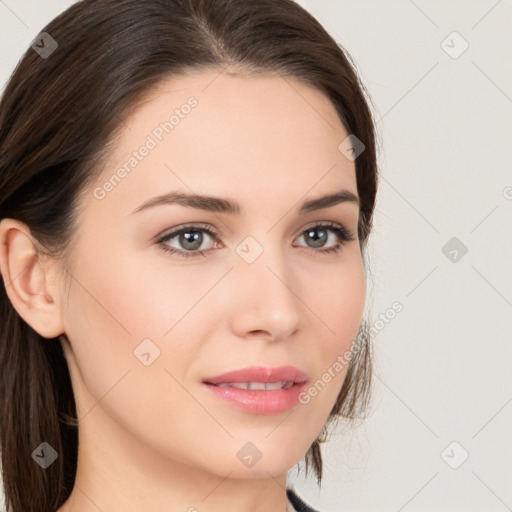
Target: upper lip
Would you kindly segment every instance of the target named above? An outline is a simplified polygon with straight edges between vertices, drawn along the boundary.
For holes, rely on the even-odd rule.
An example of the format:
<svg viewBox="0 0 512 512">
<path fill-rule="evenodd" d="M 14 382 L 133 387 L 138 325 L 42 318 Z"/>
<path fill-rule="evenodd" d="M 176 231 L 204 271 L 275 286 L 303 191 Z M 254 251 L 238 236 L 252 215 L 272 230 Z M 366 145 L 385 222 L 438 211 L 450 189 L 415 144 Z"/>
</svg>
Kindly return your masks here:
<svg viewBox="0 0 512 512">
<path fill-rule="evenodd" d="M 306 373 L 293 366 L 284 366 L 273 368 L 261 366 L 253 366 L 232 371 L 216 376 L 203 379 L 203 382 L 211 384 L 231 383 L 240 382 L 257 382 L 268 383 L 282 381 L 297 383 L 301 383 L 306 381 L 307 377 Z"/>
</svg>

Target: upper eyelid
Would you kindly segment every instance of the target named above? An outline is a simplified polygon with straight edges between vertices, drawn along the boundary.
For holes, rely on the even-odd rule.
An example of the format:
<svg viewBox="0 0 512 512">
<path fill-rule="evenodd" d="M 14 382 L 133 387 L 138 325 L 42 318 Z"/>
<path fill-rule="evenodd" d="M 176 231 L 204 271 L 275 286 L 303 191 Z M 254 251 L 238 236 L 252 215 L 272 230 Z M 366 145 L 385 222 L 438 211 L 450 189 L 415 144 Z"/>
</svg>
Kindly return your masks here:
<svg viewBox="0 0 512 512">
<path fill-rule="evenodd" d="M 171 235 L 175 236 L 181 232 L 188 229 L 192 230 L 205 231 L 214 236 L 218 237 L 219 233 L 216 229 L 209 225 L 204 225 L 184 224 L 184 225 L 169 229 L 162 232 L 162 234 L 156 236 L 155 239 L 157 241 L 171 237 Z"/>
</svg>

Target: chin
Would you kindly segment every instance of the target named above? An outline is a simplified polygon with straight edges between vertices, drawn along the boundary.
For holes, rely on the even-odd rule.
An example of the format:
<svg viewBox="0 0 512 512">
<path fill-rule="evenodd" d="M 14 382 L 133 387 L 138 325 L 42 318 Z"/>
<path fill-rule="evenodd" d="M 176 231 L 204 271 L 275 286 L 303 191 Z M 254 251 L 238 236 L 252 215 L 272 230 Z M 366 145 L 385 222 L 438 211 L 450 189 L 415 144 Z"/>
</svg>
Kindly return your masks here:
<svg viewBox="0 0 512 512">
<path fill-rule="evenodd" d="M 262 441 L 259 445 L 257 441 L 253 444 L 249 442 L 243 444 L 239 450 L 237 450 L 235 464 L 232 463 L 233 459 L 226 460 L 226 468 L 227 472 L 232 471 L 229 477 L 236 478 L 268 478 L 270 474 L 275 477 L 285 474 L 293 468 L 305 454 L 308 449 L 298 450 L 296 443 L 281 443 L 277 446 L 266 444 Z"/>
<path fill-rule="evenodd" d="M 265 463 L 261 460 L 250 468 L 239 468 L 227 470 L 231 472 L 228 477 L 235 479 L 267 479 L 271 476 L 276 478 L 285 474 L 292 469 L 295 464 L 287 465 L 278 465 L 269 463 Z"/>
</svg>

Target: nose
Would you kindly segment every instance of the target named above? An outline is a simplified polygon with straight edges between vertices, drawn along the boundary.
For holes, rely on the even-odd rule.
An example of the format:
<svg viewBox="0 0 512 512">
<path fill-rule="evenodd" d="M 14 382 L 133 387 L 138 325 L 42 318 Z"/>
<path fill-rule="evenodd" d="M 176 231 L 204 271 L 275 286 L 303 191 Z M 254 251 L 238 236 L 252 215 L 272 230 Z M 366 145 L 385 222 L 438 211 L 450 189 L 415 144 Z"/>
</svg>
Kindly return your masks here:
<svg viewBox="0 0 512 512">
<path fill-rule="evenodd" d="M 270 340 L 283 340 L 289 337 L 298 329 L 303 305 L 300 296 L 301 292 L 299 280 L 294 275 L 293 270 L 284 260 L 284 255 L 277 250 L 272 252 L 265 250 L 255 261 L 249 263 L 240 258 L 236 262 L 230 280 L 233 287 L 230 297 L 229 311 L 231 327 L 234 333 L 241 338 L 264 338 Z"/>
</svg>

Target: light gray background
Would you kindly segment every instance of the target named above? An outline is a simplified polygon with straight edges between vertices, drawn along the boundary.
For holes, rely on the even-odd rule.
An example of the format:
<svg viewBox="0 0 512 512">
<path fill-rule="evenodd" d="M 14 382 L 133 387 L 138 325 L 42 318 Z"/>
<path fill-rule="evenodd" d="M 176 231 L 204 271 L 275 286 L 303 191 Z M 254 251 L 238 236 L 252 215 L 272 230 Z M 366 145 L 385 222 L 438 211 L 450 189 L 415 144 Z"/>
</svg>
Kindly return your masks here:
<svg viewBox="0 0 512 512">
<path fill-rule="evenodd" d="M 370 416 L 358 430 L 340 431 L 324 449 L 325 477 L 321 491 L 293 471 L 289 476 L 304 499 L 324 511 L 455 512 L 499 512 L 512 509 L 512 385 L 512 328 L 512 228 L 512 175 L 511 171 L 512 113 L 511 0 L 448 1 L 404 0 L 383 1 L 357 0 L 306 0 L 301 2 L 351 54 L 372 97 L 379 130 L 381 179 L 373 239 L 369 256 L 372 276 L 368 303 L 374 323 L 397 300 L 404 309 L 375 336 L 375 391 Z M 0 0 L 0 81 L 2 89 L 18 59 L 44 25 L 73 2 L 69 0 Z M 458 252 L 445 255 L 442 249 L 452 237 L 457 237 Z M 459 57 L 465 40 L 470 45 Z M 468 459 L 456 469 L 458 465 L 467 451 Z M 462 256 L 460 244 L 469 250 Z"/>
</svg>

